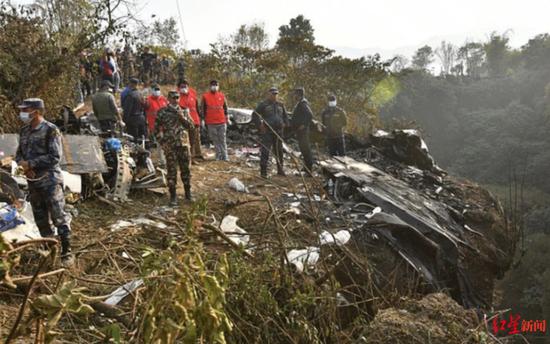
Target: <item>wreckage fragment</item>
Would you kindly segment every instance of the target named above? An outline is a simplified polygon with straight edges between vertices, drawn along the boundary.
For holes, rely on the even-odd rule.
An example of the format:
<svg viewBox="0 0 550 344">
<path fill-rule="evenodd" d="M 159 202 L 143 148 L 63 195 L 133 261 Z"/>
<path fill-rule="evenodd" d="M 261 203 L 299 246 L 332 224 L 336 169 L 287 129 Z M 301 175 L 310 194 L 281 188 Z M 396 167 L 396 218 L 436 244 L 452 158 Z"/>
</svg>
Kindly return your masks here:
<svg viewBox="0 0 550 344">
<path fill-rule="evenodd" d="M 363 287 L 371 283 L 377 285 L 376 290 L 396 290 L 402 295 L 415 291 L 422 293 L 447 290 L 454 299 L 465 307 L 487 307 L 491 305 L 494 282 L 510 265 L 514 247 L 511 242 L 515 236 L 506 227 L 502 210 L 498 203 L 488 192 L 473 184 L 460 183 L 450 178 L 445 179 L 443 190 L 419 189 L 419 184 L 401 180 L 367 163 L 360 162 L 348 157 L 340 157 L 320 162 L 324 173 L 328 176 L 327 191 L 353 223 L 357 226 L 351 233 L 351 238 L 346 247 L 368 261 L 372 268 L 358 267 L 356 261 L 345 259 L 336 270 L 336 276 L 344 286 L 352 286 L 360 282 L 363 286 L 353 287 L 348 296 L 365 294 Z M 418 170 L 412 181 L 434 171 L 434 164 L 420 164 L 430 171 Z M 398 165 L 394 162 L 386 164 L 378 162 L 380 166 L 391 166 L 392 174 L 400 173 L 410 167 L 402 165 L 400 171 L 394 171 Z M 476 217 L 456 216 L 469 213 L 475 208 Z M 381 159 L 391 160 L 382 155 Z M 357 208 L 359 204 L 367 206 Z"/>
</svg>

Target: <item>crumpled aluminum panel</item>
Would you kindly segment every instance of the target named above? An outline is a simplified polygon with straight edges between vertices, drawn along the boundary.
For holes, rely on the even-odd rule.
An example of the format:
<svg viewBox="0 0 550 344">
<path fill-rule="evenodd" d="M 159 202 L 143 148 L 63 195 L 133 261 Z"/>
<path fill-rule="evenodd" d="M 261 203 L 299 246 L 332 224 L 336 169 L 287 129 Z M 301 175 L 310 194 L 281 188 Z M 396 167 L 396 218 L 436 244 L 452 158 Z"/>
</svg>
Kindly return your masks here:
<svg viewBox="0 0 550 344">
<path fill-rule="evenodd" d="M 100 173 L 104 173 L 108 171 L 107 165 L 105 161 L 101 147 L 101 143 L 100 138 L 96 136 L 80 135 L 63 135 L 63 155 L 60 164 L 62 169 L 74 174 Z M 19 140 L 19 134 L 0 134 L 0 156 L 15 156 Z"/>
</svg>

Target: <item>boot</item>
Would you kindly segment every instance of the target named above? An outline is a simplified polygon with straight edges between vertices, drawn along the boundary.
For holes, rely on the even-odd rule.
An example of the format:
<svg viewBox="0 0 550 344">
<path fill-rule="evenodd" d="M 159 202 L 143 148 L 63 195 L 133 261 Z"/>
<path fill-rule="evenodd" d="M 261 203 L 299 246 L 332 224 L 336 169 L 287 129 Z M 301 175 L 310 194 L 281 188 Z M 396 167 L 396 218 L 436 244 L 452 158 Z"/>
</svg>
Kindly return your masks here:
<svg viewBox="0 0 550 344">
<path fill-rule="evenodd" d="M 194 200 L 191 193 L 191 185 L 186 185 L 184 186 L 185 194 L 185 199 L 190 202 L 193 202 Z"/>
<path fill-rule="evenodd" d="M 277 166 L 277 175 L 282 176 L 286 176 L 286 172 L 285 174 L 284 170 L 282 166 Z"/>
<path fill-rule="evenodd" d="M 170 197 L 170 201 L 169 205 L 173 207 L 176 207 L 178 204 L 177 198 L 176 189 L 175 187 L 170 187 L 169 189 Z"/>
<path fill-rule="evenodd" d="M 60 236 L 61 246 L 61 265 L 64 267 L 70 267 L 75 264 L 74 263 L 74 256 L 71 251 L 70 245 L 70 241 L 68 236 L 64 235 L 65 236 Z"/>
<path fill-rule="evenodd" d="M 261 166 L 261 169 L 260 174 L 262 178 L 266 178 L 266 179 L 268 178 L 267 171 L 267 167 Z"/>
</svg>

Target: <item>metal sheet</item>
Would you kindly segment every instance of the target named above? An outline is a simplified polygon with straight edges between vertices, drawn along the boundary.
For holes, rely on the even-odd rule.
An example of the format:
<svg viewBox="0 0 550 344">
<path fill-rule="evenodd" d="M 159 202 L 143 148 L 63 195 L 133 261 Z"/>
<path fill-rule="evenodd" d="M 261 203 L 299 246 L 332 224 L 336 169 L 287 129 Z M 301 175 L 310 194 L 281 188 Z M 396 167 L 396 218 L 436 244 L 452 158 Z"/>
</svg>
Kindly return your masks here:
<svg viewBox="0 0 550 344">
<path fill-rule="evenodd" d="M 63 156 L 60 164 L 62 169 L 75 174 L 80 174 L 101 172 L 102 173 L 107 172 L 107 166 L 102 152 L 100 138 L 95 136 L 79 135 L 63 135 Z M 19 134 L 2 134 L 0 137 L 0 155 L 9 156 L 15 156 L 17 147 L 19 142 Z"/>
</svg>

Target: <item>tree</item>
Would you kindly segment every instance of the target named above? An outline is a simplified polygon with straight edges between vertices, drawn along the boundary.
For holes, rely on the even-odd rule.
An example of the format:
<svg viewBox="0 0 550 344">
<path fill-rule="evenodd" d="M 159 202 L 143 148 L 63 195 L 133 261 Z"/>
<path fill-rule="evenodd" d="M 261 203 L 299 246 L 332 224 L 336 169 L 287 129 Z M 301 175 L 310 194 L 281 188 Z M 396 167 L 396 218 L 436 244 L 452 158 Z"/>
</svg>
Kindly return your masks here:
<svg viewBox="0 0 550 344">
<path fill-rule="evenodd" d="M 489 74 L 490 77 L 495 77 L 502 76 L 505 74 L 507 66 L 507 59 L 509 55 L 510 51 L 509 44 L 509 38 L 506 33 L 500 35 L 493 31 L 490 36 L 489 42 L 485 43 L 484 48 L 486 56 Z"/>
<path fill-rule="evenodd" d="M 235 34 L 231 35 L 231 39 L 232 43 L 235 47 L 245 48 L 249 48 L 255 50 L 263 50 L 268 48 L 269 43 L 269 39 L 268 35 L 265 31 L 263 23 L 255 23 L 250 25 L 241 25 Z"/>
<path fill-rule="evenodd" d="M 415 54 L 413 55 L 412 64 L 415 69 L 426 71 L 428 67 L 433 61 L 433 55 L 434 55 L 433 51 L 431 47 L 427 45 L 425 45 L 417 50 Z"/>
<path fill-rule="evenodd" d="M 456 51 L 456 47 L 452 44 L 442 40 L 440 47 L 435 50 L 435 55 L 439 58 L 441 65 L 441 73 L 444 75 L 448 75 L 451 73 L 451 69 L 456 66 L 454 65 L 457 53 Z"/>
<path fill-rule="evenodd" d="M 398 73 L 405 69 L 409 63 L 409 59 L 406 56 L 402 55 L 395 55 L 392 60 L 391 69 L 394 73 Z"/>
<path fill-rule="evenodd" d="M 466 42 L 463 46 L 458 49 L 457 56 L 458 60 L 465 65 L 466 69 L 466 73 L 471 77 L 475 78 L 479 78 L 485 57 L 485 51 L 482 43 L 475 42 Z"/>
<path fill-rule="evenodd" d="M 179 33 L 176 20 L 172 17 L 163 21 L 157 20 L 154 22 L 152 27 L 153 31 L 153 36 L 155 39 L 157 44 L 163 47 L 168 48 L 174 48 L 177 44 L 180 39 Z"/>
<path fill-rule="evenodd" d="M 289 25 L 284 25 L 279 28 L 279 37 L 276 44 L 279 49 L 293 54 L 300 51 L 302 46 L 314 46 L 314 30 L 309 20 L 302 15 L 299 15 L 295 18 L 291 19 Z"/>
<path fill-rule="evenodd" d="M 529 40 L 527 44 L 521 47 L 522 51 L 522 59 L 526 68 L 531 69 L 547 69 L 550 64 L 549 58 L 550 54 L 550 35 L 546 33 L 545 34 L 541 34 Z"/>
</svg>

